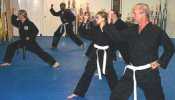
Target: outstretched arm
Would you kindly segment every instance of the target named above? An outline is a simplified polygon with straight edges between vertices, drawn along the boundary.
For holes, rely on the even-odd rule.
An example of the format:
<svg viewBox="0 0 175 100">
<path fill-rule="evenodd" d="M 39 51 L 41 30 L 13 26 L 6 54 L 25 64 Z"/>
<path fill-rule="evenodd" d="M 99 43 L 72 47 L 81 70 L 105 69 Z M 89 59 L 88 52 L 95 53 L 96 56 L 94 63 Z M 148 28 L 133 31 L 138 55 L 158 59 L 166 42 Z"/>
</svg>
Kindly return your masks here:
<svg viewBox="0 0 175 100">
<path fill-rule="evenodd" d="M 117 30 L 113 24 L 108 24 L 110 25 L 106 25 L 103 30 L 104 30 L 104 31 L 109 38 L 115 43 L 122 42 L 127 42 L 128 40 L 128 36 L 129 38 L 131 34 L 130 33 L 128 29 L 120 31 Z"/>
<path fill-rule="evenodd" d="M 11 22 L 13 26 L 18 27 L 19 23 L 19 20 L 17 20 L 17 16 L 13 14 L 11 17 Z"/>
<path fill-rule="evenodd" d="M 50 11 L 53 16 L 60 16 L 61 12 L 59 12 L 61 11 L 57 12 L 53 9 L 53 5 L 52 3 Z"/>
</svg>

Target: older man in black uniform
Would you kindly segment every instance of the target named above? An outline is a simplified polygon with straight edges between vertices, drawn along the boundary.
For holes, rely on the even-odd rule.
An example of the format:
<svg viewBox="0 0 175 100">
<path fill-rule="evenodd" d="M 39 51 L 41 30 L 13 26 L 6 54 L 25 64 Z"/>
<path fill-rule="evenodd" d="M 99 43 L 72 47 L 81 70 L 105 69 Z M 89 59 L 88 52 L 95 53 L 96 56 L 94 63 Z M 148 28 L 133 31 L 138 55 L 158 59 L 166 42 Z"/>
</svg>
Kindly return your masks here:
<svg viewBox="0 0 175 100">
<path fill-rule="evenodd" d="M 28 13 L 24 10 L 19 10 L 18 12 L 18 16 L 14 15 L 13 14 L 11 18 L 12 22 L 12 26 L 13 25 L 19 29 L 19 32 L 20 40 L 18 40 L 12 43 L 7 47 L 7 51 L 6 51 L 4 59 L 4 63 L 2 64 L 0 64 L 1 67 L 6 66 L 7 66 L 11 65 L 12 59 L 14 55 L 16 50 L 19 48 L 25 48 L 30 51 L 36 54 L 42 59 L 50 65 L 55 68 L 59 67 L 60 64 L 57 62 L 56 61 L 54 58 L 44 51 L 42 49 L 37 43 L 35 39 L 38 33 L 38 29 L 37 28 L 34 24 L 34 23 L 29 20 L 27 14 Z"/>
<path fill-rule="evenodd" d="M 68 33 L 66 34 L 69 35 L 72 40 L 78 45 L 82 48 L 84 47 L 83 42 L 79 39 L 81 38 L 79 38 L 74 34 L 73 30 L 73 26 L 72 22 L 75 20 L 75 16 L 74 15 L 71 11 L 70 9 L 66 9 L 66 5 L 65 3 L 61 3 L 60 6 L 61 11 L 60 9 L 60 11 L 56 12 L 55 11 L 53 8 L 53 4 L 52 3 L 50 11 L 53 16 L 59 16 L 61 19 L 62 23 L 59 27 L 54 34 L 53 40 L 52 43 L 52 48 L 57 48 L 58 43 L 60 39 L 64 33 Z"/>
<path fill-rule="evenodd" d="M 115 42 L 117 42 L 123 40 L 127 42 L 129 47 L 128 49 L 130 65 L 125 66 L 125 71 L 124 75 L 118 83 L 111 95 L 110 100 L 128 100 L 128 99 L 131 94 L 133 90 L 134 93 L 134 100 L 137 100 L 137 86 L 141 88 L 144 92 L 146 99 L 147 100 L 165 100 L 164 94 L 163 91 L 161 84 L 161 78 L 159 74 L 159 69 L 160 67 L 165 69 L 167 67 L 168 63 L 173 55 L 174 51 L 174 47 L 171 40 L 170 40 L 165 31 L 164 31 L 155 25 L 152 24 L 149 20 L 149 7 L 147 4 L 141 3 L 137 3 L 139 4 L 136 4 L 133 10 L 133 17 L 138 24 L 125 30 L 121 32 L 119 32 L 111 25 L 107 27 L 104 28 L 105 33 L 108 32 L 111 34 L 105 34 L 107 35 Z M 158 49 L 161 45 L 163 46 L 164 50 L 163 54 L 159 57 L 159 49 Z M 110 15 L 109 18 L 110 20 Z"/>
</svg>

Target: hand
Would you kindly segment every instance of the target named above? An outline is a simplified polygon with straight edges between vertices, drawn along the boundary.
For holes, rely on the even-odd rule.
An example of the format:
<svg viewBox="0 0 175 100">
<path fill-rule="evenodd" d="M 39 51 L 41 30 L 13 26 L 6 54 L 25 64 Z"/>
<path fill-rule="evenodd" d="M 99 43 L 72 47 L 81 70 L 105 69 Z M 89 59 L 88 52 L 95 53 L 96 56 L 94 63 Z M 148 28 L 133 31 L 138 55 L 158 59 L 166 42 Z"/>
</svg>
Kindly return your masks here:
<svg viewBox="0 0 175 100">
<path fill-rule="evenodd" d="M 160 68 L 160 64 L 156 61 L 153 62 L 149 64 L 151 64 L 151 69 L 154 70 L 158 68 L 159 66 Z"/>
<path fill-rule="evenodd" d="M 84 17 L 84 21 L 87 22 L 87 21 L 89 18 L 90 17 L 85 15 Z"/>
<path fill-rule="evenodd" d="M 30 41 L 30 37 L 26 37 L 27 42 L 29 39 Z"/>
<path fill-rule="evenodd" d="M 83 23 L 87 23 L 88 19 L 84 19 Z"/>
<path fill-rule="evenodd" d="M 53 4 L 51 4 L 51 8 L 53 8 Z"/>
</svg>

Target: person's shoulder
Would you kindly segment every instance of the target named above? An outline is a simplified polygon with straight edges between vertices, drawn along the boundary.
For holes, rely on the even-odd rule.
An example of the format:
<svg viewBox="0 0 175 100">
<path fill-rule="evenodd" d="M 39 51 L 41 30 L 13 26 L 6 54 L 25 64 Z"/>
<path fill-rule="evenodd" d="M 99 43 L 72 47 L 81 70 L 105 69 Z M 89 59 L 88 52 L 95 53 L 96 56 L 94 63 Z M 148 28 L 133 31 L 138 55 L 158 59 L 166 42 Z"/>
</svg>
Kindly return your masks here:
<svg viewBox="0 0 175 100">
<path fill-rule="evenodd" d="M 151 27 L 158 30 L 162 30 L 159 26 L 155 24 L 151 24 Z"/>
<path fill-rule="evenodd" d="M 68 12 L 72 12 L 72 10 L 71 9 L 67 9 L 64 11 Z"/>
<path fill-rule="evenodd" d="M 27 19 L 27 23 L 30 24 L 35 24 L 29 19 Z"/>
<path fill-rule="evenodd" d="M 128 28 L 126 29 L 130 30 L 137 29 L 138 25 L 139 24 L 130 23 L 126 25 L 128 25 Z"/>
<path fill-rule="evenodd" d="M 155 33 L 159 33 L 164 31 L 162 28 L 155 24 L 150 23 L 149 25 L 150 25 L 151 30 Z"/>
<path fill-rule="evenodd" d="M 118 19 L 118 22 L 123 23 L 125 23 L 125 21 L 121 19 Z"/>
<path fill-rule="evenodd" d="M 31 25 L 35 25 L 34 22 L 29 19 L 27 20 L 27 24 L 33 26 Z"/>
</svg>

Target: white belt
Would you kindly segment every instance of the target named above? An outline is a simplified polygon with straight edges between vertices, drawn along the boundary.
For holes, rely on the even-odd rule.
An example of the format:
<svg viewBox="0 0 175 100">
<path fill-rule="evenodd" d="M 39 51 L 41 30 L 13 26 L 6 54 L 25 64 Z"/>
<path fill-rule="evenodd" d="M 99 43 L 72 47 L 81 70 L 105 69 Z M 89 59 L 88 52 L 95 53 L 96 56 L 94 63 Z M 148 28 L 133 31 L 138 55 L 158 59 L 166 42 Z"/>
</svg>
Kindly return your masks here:
<svg viewBox="0 0 175 100">
<path fill-rule="evenodd" d="M 60 33 L 63 32 L 63 28 L 64 30 L 64 34 L 61 36 L 65 37 L 67 32 L 66 29 L 66 25 L 69 23 L 65 23 L 60 25 L 61 29 L 60 27 Z"/>
<path fill-rule="evenodd" d="M 132 70 L 133 72 L 133 80 L 134 82 L 133 81 L 134 85 L 133 88 L 134 86 L 134 100 L 137 100 L 137 84 L 136 75 L 136 71 L 143 70 L 151 68 L 151 65 L 149 64 L 145 64 L 147 65 L 139 66 L 128 65 L 125 67 L 124 74 L 125 72 L 125 71 L 127 68 Z"/>
<path fill-rule="evenodd" d="M 94 44 L 94 46 L 97 50 L 96 49 L 97 61 L 97 72 L 98 70 L 99 79 L 102 80 L 102 76 L 100 67 L 99 58 L 99 53 L 98 55 L 99 51 L 99 50 L 103 50 L 104 52 L 103 59 L 102 72 L 104 75 L 106 70 L 107 54 L 107 51 L 105 51 L 109 48 L 108 44 L 107 46 L 100 46 L 96 44 Z"/>
</svg>

